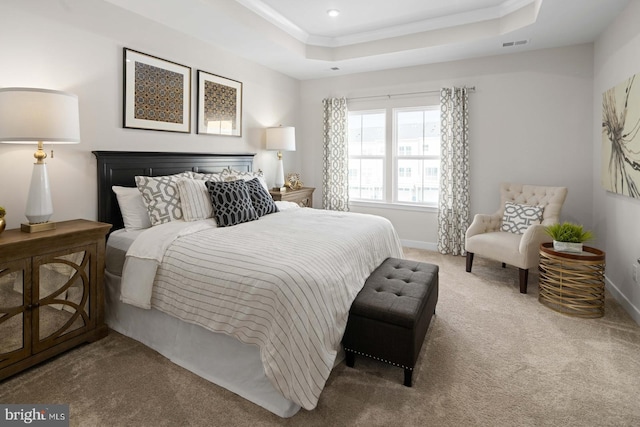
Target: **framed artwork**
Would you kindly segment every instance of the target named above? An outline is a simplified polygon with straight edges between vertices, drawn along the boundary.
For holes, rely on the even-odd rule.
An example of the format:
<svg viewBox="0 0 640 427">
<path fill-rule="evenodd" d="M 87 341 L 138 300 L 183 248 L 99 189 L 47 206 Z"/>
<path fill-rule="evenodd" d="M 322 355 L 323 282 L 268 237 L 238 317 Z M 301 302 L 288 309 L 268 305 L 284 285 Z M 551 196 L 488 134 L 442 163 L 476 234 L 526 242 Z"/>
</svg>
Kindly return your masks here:
<svg viewBox="0 0 640 427">
<path fill-rule="evenodd" d="M 198 92 L 197 134 L 242 136 L 242 83 L 240 82 L 198 70 L 197 75 Z"/>
<path fill-rule="evenodd" d="M 640 83 L 634 83 L 637 74 L 604 92 L 602 106 L 603 110 L 602 123 L 602 184 L 605 189 L 612 192 L 635 198 L 640 198 Z"/>
<path fill-rule="evenodd" d="M 124 88 L 123 127 L 132 128 L 190 133 L 191 129 L 191 68 L 169 61 L 129 49 L 124 48 Z"/>
</svg>

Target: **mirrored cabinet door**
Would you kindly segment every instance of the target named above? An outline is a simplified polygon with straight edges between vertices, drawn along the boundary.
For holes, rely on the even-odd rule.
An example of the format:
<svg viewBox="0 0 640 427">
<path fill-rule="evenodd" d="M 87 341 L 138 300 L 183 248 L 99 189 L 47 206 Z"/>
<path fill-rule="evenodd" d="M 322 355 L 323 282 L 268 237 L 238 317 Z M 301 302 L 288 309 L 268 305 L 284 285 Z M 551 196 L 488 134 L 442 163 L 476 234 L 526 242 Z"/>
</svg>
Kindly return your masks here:
<svg viewBox="0 0 640 427">
<path fill-rule="evenodd" d="M 30 339 L 31 323 L 32 318 L 30 308 L 31 294 L 31 278 L 30 259 L 22 259 L 15 261 L 7 262 L 0 265 L 0 368 L 7 366 L 23 358 L 30 353 L 31 349 Z"/>
<path fill-rule="evenodd" d="M 50 346 L 83 333 L 94 326 L 95 322 L 91 307 L 91 295 L 90 288 L 92 269 L 92 261 L 95 257 L 95 246 L 87 246 L 74 248 L 50 255 L 33 257 L 34 281 L 33 298 L 35 308 L 33 312 L 34 331 L 39 333 L 33 337 L 34 352 Z"/>
<path fill-rule="evenodd" d="M 105 237 L 111 227 L 109 224 L 81 219 L 57 222 L 55 229 L 32 233 L 24 232 L 18 228 L 3 231 L 0 235 L 0 381 L 83 343 L 99 340 L 108 334 L 108 329 L 104 321 L 104 292 L 103 288 Z"/>
</svg>

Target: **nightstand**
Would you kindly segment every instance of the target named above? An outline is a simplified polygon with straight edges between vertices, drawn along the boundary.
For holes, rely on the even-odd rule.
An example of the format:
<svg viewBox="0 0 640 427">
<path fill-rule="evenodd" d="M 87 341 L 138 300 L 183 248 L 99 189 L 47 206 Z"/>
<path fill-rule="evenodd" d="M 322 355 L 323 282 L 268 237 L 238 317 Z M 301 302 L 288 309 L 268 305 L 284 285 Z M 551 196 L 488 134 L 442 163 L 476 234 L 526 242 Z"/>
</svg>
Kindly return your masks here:
<svg viewBox="0 0 640 427">
<path fill-rule="evenodd" d="M 106 336 L 108 331 L 104 318 L 104 290 L 103 286 L 105 237 L 111 227 L 110 224 L 85 220 L 56 222 L 56 229 L 34 233 L 24 233 L 18 229 L 8 230 L 0 234 L 0 337 L 0 380 L 12 375 L 87 341 L 94 341 Z"/>
<path fill-rule="evenodd" d="M 275 190 L 270 190 L 270 194 L 275 201 L 287 201 L 296 203 L 302 207 L 312 208 L 313 194 L 315 188 L 311 187 L 302 187 L 302 188 L 293 190 L 287 188 L 286 191 L 282 192 Z"/>
</svg>

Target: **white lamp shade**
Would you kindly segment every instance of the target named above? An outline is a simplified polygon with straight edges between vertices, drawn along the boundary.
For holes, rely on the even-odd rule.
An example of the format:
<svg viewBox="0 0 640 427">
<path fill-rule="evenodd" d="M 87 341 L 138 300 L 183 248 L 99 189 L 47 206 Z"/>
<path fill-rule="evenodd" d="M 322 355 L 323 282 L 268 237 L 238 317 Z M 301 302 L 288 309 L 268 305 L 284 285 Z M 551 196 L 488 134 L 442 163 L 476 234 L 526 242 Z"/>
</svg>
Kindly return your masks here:
<svg viewBox="0 0 640 427">
<path fill-rule="evenodd" d="M 275 127 L 267 128 L 266 133 L 266 147 L 268 150 L 289 151 L 295 151 L 295 127 L 280 127 Z"/>
<path fill-rule="evenodd" d="M 46 165 L 43 160 L 47 156 L 42 150 L 42 143 L 59 144 L 74 144 L 80 142 L 78 99 L 76 95 L 64 92 L 44 89 L 26 88 L 1 88 L 0 93 L 0 142 L 4 143 L 33 144 L 38 144 L 38 150 L 35 156 L 38 160 L 34 165 L 25 213 L 30 224 L 39 224 L 48 222 L 53 212 L 50 189 L 47 173 Z"/>
<path fill-rule="evenodd" d="M 78 96 L 64 92 L 44 89 L 26 88 L 1 88 L 0 93 L 0 142 L 21 144 L 42 142 L 47 143 L 63 143 L 72 144 L 80 142 L 79 118 Z"/>
</svg>

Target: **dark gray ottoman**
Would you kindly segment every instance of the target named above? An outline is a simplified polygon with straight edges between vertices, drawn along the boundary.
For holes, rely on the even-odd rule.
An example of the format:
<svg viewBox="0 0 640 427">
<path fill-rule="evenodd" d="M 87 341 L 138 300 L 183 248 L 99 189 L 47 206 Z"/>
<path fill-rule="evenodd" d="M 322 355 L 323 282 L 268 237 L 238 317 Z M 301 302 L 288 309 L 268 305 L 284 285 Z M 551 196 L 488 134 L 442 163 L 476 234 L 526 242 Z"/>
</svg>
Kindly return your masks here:
<svg viewBox="0 0 640 427">
<path fill-rule="evenodd" d="M 347 326 L 342 341 L 346 355 L 346 365 L 353 368 L 356 354 L 371 357 L 404 368 L 404 386 L 412 387 L 412 373 L 438 300 L 438 280 L 439 266 L 430 264 L 392 258 L 388 258 L 371 274 L 351 306 Z"/>
</svg>

